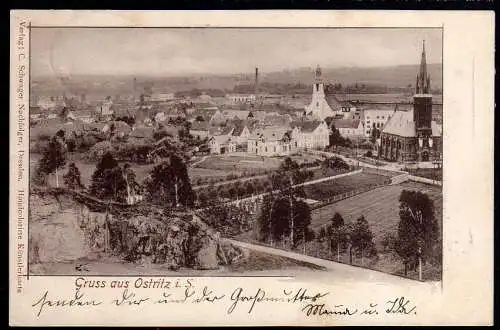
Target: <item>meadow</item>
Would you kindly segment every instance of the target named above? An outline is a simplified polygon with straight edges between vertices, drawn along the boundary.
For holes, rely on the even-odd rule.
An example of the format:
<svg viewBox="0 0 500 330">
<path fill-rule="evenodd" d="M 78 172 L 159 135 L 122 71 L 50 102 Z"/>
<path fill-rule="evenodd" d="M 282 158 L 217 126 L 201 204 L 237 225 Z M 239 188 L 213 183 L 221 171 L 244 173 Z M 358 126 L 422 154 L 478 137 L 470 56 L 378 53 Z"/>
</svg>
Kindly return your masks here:
<svg viewBox="0 0 500 330">
<path fill-rule="evenodd" d="M 383 184 L 388 178 L 385 176 L 366 173 L 359 173 L 328 181 L 306 186 L 304 187 L 306 194 L 309 199 L 320 200 L 325 200 L 339 194 L 352 191 L 353 190 L 379 184 Z"/>
</svg>

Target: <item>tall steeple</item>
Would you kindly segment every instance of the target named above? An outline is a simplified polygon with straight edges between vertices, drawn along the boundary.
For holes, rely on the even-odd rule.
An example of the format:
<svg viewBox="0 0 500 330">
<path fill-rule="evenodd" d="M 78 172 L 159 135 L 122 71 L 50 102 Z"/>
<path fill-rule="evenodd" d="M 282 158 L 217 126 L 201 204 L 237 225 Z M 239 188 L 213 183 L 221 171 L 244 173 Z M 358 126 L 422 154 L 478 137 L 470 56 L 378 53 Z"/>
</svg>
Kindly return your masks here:
<svg viewBox="0 0 500 330">
<path fill-rule="evenodd" d="M 429 94 L 430 88 L 430 75 L 428 75 L 427 70 L 426 60 L 425 43 L 425 39 L 423 42 L 423 46 L 420 67 L 418 75 L 417 73 L 416 90 L 416 94 Z"/>
</svg>

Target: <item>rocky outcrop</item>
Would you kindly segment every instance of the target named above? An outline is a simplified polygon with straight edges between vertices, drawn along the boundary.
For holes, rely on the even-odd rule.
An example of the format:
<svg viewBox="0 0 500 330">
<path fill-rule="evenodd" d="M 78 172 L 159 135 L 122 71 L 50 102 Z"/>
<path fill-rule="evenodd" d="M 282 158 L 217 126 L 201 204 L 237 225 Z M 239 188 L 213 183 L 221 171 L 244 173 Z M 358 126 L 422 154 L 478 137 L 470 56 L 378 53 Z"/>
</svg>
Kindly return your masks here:
<svg viewBox="0 0 500 330">
<path fill-rule="evenodd" d="M 35 197 L 31 209 L 35 211 L 30 217 L 30 228 L 38 228 L 31 231 L 30 258 L 33 263 L 42 262 L 75 260 L 89 255 L 110 254 L 122 257 L 126 261 L 130 262 L 163 264 L 172 269 L 184 267 L 199 269 L 214 269 L 234 262 L 244 256 L 243 252 L 227 244 L 221 244 L 220 234 L 194 214 L 174 214 L 168 215 L 152 212 L 147 215 L 125 215 L 108 212 L 92 212 L 85 205 L 59 198 L 55 199 L 49 196 Z"/>
</svg>

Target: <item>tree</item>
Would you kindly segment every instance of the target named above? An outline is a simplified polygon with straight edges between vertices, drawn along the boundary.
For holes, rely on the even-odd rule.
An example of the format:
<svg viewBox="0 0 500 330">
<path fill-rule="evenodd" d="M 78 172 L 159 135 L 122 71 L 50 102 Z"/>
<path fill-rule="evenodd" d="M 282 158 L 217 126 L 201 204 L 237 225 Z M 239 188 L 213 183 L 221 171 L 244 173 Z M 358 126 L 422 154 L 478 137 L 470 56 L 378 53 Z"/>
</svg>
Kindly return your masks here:
<svg viewBox="0 0 500 330">
<path fill-rule="evenodd" d="M 400 221 L 398 225 L 398 236 L 396 242 L 396 251 L 402 260 L 405 268 L 405 274 L 407 276 L 408 264 L 419 265 L 419 279 L 422 279 L 421 266 L 432 254 L 433 249 L 439 238 L 439 230 L 437 221 L 434 215 L 434 206 L 432 201 L 427 194 L 417 191 L 413 191 L 403 190 L 399 198 L 400 206 Z"/>
<path fill-rule="evenodd" d="M 47 147 L 44 151 L 42 158 L 39 163 L 36 175 L 39 183 L 46 183 L 46 175 L 53 173 L 55 170 L 56 187 L 59 187 L 58 174 L 58 169 L 66 164 L 66 153 L 65 134 L 63 130 L 59 130 L 51 139 Z"/>
<path fill-rule="evenodd" d="M 340 214 L 337 211 L 332 218 L 330 223 L 328 235 L 330 238 L 330 252 L 333 248 L 333 245 L 336 245 L 337 261 L 340 261 L 340 250 L 341 244 L 345 243 L 345 235 L 344 220 Z"/>
<path fill-rule="evenodd" d="M 173 206 L 182 205 L 188 207 L 193 206 L 195 197 L 190 182 L 185 162 L 178 156 L 174 154 L 170 156 L 169 161 L 165 161 L 155 166 L 152 170 L 150 174 L 151 179 L 147 183 L 147 189 L 151 200 L 166 203 Z"/>
<path fill-rule="evenodd" d="M 132 168 L 127 162 L 123 167 L 123 172 L 124 178 L 126 182 L 127 188 L 127 198 L 130 199 L 130 197 L 136 194 L 140 189 L 140 187 L 136 180 L 136 175 Z"/>
<path fill-rule="evenodd" d="M 68 171 L 63 177 L 65 185 L 70 189 L 75 190 L 85 189 L 85 188 L 81 182 L 81 176 L 80 172 L 78 168 L 74 162 L 73 162 L 69 164 Z"/>
<path fill-rule="evenodd" d="M 251 195 L 255 192 L 255 188 L 252 182 L 251 181 L 247 181 L 245 185 L 245 192 L 247 195 Z"/>
<path fill-rule="evenodd" d="M 295 246 L 295 228 L 294 221 L 295 217 L 293 212 L 294 210 L 293 203 L 295 198 L 300 197 L 305 197 L 305 193 L 303 187 L 297 187 L 296 185 L 304 182 L 307 178 L 308 174 L 300 170 L 300 166 L 288 156 L 276 171 L 274 174 L 272 174 L 270 179 L 273 190 L 279 190 L 281 196 L 288 199 L 289 226 L 290 226 L 290 242 L 292 246 Z"/>
<path fill-rule="evenodd" d="M 119 201 L 125 200 L 127 189 L 127 184 L 122 169 L 111 153 L 107 152 L 103 156 L 97 165 L 91 179 L 90 193 L 100 199 L 113 199 Z"/>
<path fill-rule="evenodd" d="M 257 240 L 262 241 L 260 242 L 272 241 L 272 235 L 271 224 L 272 214 L 273 210 L 272 210 L 274 202 L 273 197 L 271 193 L 264 196 L 262 204 L 259 215 L 257 219 Z"/>
<path fill-rule="evenodd" d="M 380 131 L 377 127 L 376 129 L 375 124 L 372 125 L 375 125 L 372 127 L 370 141 L 373 143 L 375 143 L 378 138 L 380 137 Z"/>
<path fill-rule="evenodd" d="M 354 224 L 352 229 L 351 236 L 351 240 L 352 246 L 355 250 L 360 257 L 361 255 L 362 262 L 365 255 L 372 256 L 376 254 L 375 245 L 373 241 L 373 234 L 370 229 L 368 223 L 362 214 L 357 220 Z"/>
</svg>

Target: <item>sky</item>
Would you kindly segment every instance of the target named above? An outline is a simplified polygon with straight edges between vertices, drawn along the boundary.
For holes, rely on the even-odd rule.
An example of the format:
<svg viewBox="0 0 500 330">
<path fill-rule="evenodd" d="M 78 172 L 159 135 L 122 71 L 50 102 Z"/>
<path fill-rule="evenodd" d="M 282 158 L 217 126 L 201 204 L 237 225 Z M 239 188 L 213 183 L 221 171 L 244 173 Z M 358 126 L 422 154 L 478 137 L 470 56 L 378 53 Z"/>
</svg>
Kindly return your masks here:
<svg viewBox="0 0 500 330">
<path fill-rule="evenodd" d="M 180 29 L 158 28 L 33 28 L 31 39 L 31 68 L 33 76 L 91 74 L 114 75 L 129 75 L 178 76 L 193 74 L 235 74 L 252 72 L 255 67 L 268 72 L 305 67 L 368 67 L 416 64 L 420 62 L 422 43 L 425 39 L 427 63 L 442 63 L 442 35 L 440 29 L 261 29 L 242 29 L 184 28 Z"/>
</svg>

